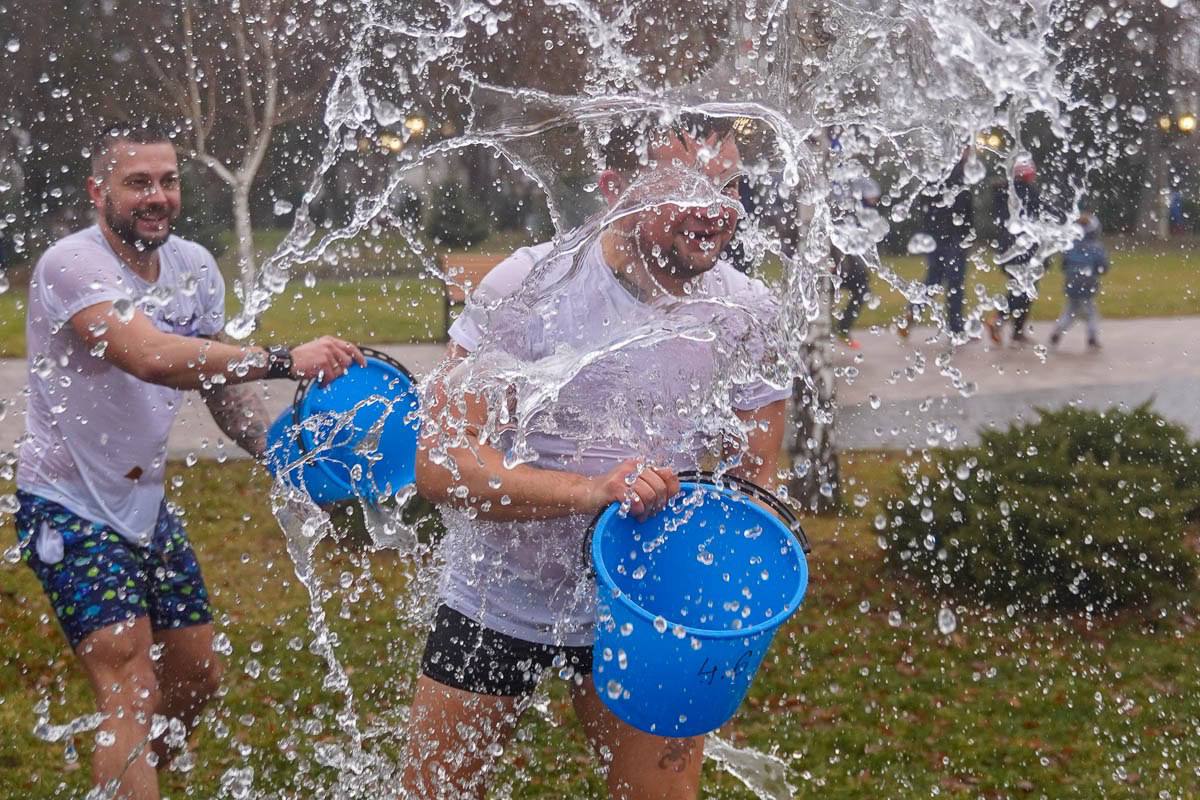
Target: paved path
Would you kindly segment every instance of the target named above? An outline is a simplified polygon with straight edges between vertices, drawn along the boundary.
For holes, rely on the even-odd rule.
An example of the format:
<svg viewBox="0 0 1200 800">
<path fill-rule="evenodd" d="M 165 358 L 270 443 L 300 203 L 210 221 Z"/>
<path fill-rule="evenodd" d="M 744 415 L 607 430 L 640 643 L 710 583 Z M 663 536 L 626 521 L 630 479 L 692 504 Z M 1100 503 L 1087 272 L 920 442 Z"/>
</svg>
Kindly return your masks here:
<svg viewBox="0 0 1200 800">
<path fill-rule="evenodd" d="M 1056 407 L 1072 402 L 1094 409 L 1120 404 L 1130 407 L 1150 399 L 1158 412 L 1188 428 L 1192 436 L 1200 438 L 1200 316 L 1103 321 L 1101 351 L 1086 352 L 1081 329 L 1071 330 L 1060 349 L 995 347 L 988 342 L 976 342 L 956 350 L 945 367 L 939 366 L 945 344 L 929 338 L 933 331 L 918 329 L 908 341 L 901 341 L 891 331 L 860 332 L 861 351 L 838 348 L 838 441 L 844 448 L 900 448 L 933 442 L 964 444 L 976 441 L 975 431 L 982 425 L 1002 425 L 1012 420 L 1034 418 L 1036 407 Z M 226 441 L 212 422 L 201 400 L 193 394 L 174 428 L 170 443 L 170 457 L 241 457 L 241 451 Z M 0 359 L 0 396 L 8 401 L 0 422 L 0 449 L 5 449 L 24 432 L 25 361 Z M 419 375 L 430 369 L 445 349 L 441 344 L 383 346 L 381 348 Z M 291 383 L 267 384 L 269 407 L 274 415 L 292 402 Z M 959 384 L 971 386 L 963 393 L 944 372 L 961 372 Z M 1038 323 L 1033 336 L 1044 339 L 1050 325 Z"/>
<path fill-rule="evenodd" d="M 1081 325 L 1068 332 L 1059 348 L 1052 350 L 1032 345 L 1017 348 L 993 346 L 990 341 L 970 343 L 955 352 L 948 366 L 961 372 L 961 381 L 974 385 L 963 395 L 937 363 L 945 344 L 926 341 L 932 331 L 918 329 L 908 341 L 899 340 L 892 331 L 862 332 L 858 353 L 839 349 L 837 363 L 843 367 L 858 367 L 858 375 L 838 380 L 838 440 L 844 448 L 862 448 L 922 446 L 935 437 L 946 443 L 947 430 L 957 430 L 957 443 L 977 442 L 976 430 L 983 425 L 1004 425 L 1015 419 L 1035 419 L 1037 407 L 1058 407 L 1073 402 L 1087 408 L 1103 409 L 1117 404 L 1132 407 L 1148 400 L 1160 414 L 1187 427 L 1193 437 L 1200 438 L 1200 316 L 1102 321 L 1100 351 L 1087 351 Z M 1036 323 L 1032 336 L 1044 343 L 1051 323 Z M 878 409 L 872 408 L 871 394 L 881 398 Z"/>
</svg>

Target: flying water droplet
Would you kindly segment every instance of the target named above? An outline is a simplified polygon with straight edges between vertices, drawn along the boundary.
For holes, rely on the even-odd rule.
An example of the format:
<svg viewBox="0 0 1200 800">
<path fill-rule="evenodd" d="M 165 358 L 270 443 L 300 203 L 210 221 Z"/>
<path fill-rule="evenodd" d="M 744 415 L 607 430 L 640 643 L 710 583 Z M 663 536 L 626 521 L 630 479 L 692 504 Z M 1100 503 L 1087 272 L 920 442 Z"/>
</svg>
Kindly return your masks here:
<svg viewBox="0 0 1200 800">
<path fill-rule="evenodd" d="M 907 243 L 907 251 L 911 254 L 926 254 L 934 252 L 937 246 L 936 240 L 929 234 L 922 232 L 913 235 Z"/>
<path fill-rule="evenodd" d="M 957 618 L 955 614 L 951 609 L 943 607 L 939 611 L 937 615 L 937 625 L 940 632 L 945 635 L 950 635 L 957 629 Z"/>
</svg>

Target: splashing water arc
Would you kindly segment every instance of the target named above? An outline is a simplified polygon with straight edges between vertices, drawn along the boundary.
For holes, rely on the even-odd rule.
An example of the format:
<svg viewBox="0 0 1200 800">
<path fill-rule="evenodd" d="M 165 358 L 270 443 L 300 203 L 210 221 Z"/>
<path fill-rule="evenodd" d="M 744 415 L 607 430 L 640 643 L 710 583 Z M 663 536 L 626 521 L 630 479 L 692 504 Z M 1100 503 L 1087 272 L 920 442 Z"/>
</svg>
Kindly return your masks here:
<svg viewBox="0 0 1200 800">
<path fill-rule="evenodd" d="M 479 194 L 518 184 L 528 196 L 522 211 L 530 225 L 544 204 L 550 246 L 517 291 L 500 298 L 471 293 L 467 302 L 496 318 L 550 315 L 600 233 L 616 221 L 668 204 L 717 212 L 741 204 L 687 168 L 632 182 L 614 203 L 605 204 L 597 179 L 606 135 L 617 125 L 668 126 L 696 116 L 730 122 L 741 154 L 740 174 L 762 213 L 746 216 L 738 240 L 779 306 L 768 319 L 734 303 L 716 317 L 764 346 L 720 348 L 710 392 L 669 413 L 671 435 L 679 441 L 734 435 L 743 452 L 750 432 L 734 415 L 727 388 L 755 380 L 779 389 L 800 380 L 817 397 L 811 349 L 828 324 L 823 314 L 839 286 L 829 248 L 863 257 L 874 276 L 945 328 L 943 303 L 925 284 L 906 280 L 880 260 L 878 248 L 887 236 L 909 230 L 921 204 L 939 196 L 957 167 L 968 186 L 1012 171 L 1035 151 L 1046 164 L 1072 148 L 1072 99 L 1052 42 L 1063 8 L 1049 0 L 836 0 L 818 3 L 764 1 L 434 0 L 392 3 L 353 0 L 347 54 L 324 98 L 324 145 L 299 203 L 277 202 L 275 213 L 293 215 L 291 228 L 251 283 L 240 286 L 242 308 L 225 329 L 235 339 L 249 338 L 264 313 L 310 270 L 335 267 L 347 247 L 405 247 L 436 280 L 449 278 L 411 217 L 398 211 L 409 196 L 433 204 L 444 184 L 457 179 Z M 279 481 L 270 498 L 297 576 L 308 596 L 309 638 L 290 648 L 324 675 L 317 709 L 292 709 L 279 734 L 290 775 L 265 775 L 254 759 L 235 751 L 221 784 L 225 796 L 367 798 L 392 792 L 399 767 L 393 744 L 405 734 L 406 710 L 375 712 L 374 700 L 412 686 L 376 670 L 383 686 L 365 702 L 341 648 L 345 631 L 329 608 L 341 599 L 341 617 L 356 621 L 350 594 L 381 592 L 371 575 L 382 563 L 405 574 L 405 596 L 390 598 L 394 627 L 409 637 L 429 624 L 440 558 L 402 508 L 411 489 L 385 508 L 361 507 L 370 542 L 338 578 L 328 576 L 321 549 L 337 536 L 330 514 L 293 486 Z M 562 348 L 536 359 L 483 344 L 444 380 L 453 395 L 425 428 L 441 432 L 433 456 L 448 464 L 464 430 L 452 411 L 474 395 L 492 399 L 480 440 L 506 443 L 506 467 L 535 461 L 546 436 L 568 426 L 579 448 L 629 434 L 618 420 L 575 420 L 556 406 L 582 370 L 617 370 L 651 347 L 713 340 L 713 318 L 684 315 L 634 320 L 600 350 Z M 1033 293 L 1045 259 L 1069 247 L 1079 232 L 1071 224 L 1098 153 L 1062 181 L 1064 214 L 1013 218 L 1009 230 L 1038 256 L 1014 270 L 1014 281 Z M 793 797 L 790 757 L 717 737 L 707 756 L 760 798 Z M 334 183 L 358 187 L 352 205 L 340 217 L 317 209 Z M 1001 300 L 973 304 L 962 333 L 945 333 L 948 343 L 979 337 L 982 315 Z M 59 727 L 42 708 L 44 739 L 54 742 L 99 724 L 89 719 Z M 878 208 L 864 208 L 850 187 L 869 177 L 882 187 Z M 543 688 L 529 701 L 540 727 L 559 724 Z M 390 649 L 405 670 L 416 671 L 414 644 Z M 936 625 L 948 637 L 959 623 L 945 608 Z M 929 249 L 917 234 L 907 244 L 912 253 Z M 938 362 L 950 380 L 962 383 L 948 363 Z"/>
</svg>

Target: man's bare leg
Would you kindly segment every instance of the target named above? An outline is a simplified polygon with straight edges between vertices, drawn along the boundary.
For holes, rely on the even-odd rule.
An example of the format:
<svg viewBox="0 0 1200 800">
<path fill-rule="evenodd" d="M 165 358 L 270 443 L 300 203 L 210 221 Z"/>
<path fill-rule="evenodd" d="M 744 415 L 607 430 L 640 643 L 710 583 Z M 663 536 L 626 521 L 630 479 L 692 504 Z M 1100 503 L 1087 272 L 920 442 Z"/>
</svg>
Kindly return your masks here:
<svg viewBox="0 0 1200 800">
<path fill-rule="evenodd" d="M 619 720 L 601 701 L 589 675 L 582 684 L 572 688 L 572 700 L 577 715 L 598 757 L 607 764 L 607 784 L 612 800 L 694 800 L 698 797 L 703 756 L 703 737 L 679 738 L 665 738 L 642 732 Z"/>
<path fill-rule="evenodd" d="M 120 781 L 116 797 L 122 800 L 156 800 L 160 797 L 156 771 L 150 760 L 153 750 L 145 743 L 150 733 L 153 714 L 158 710 L 161 700 L 150 654 L 153 638 L 148 618 L 143 617 L 109 626 L 89 634 L 75 650 L 92 685 L 98 711 L 107 715 L 98 730 L 98 739 L 111 738 L 109 746 L 98 744 L 92 759 L 92 778 L 97 785 L 105 785 L 114 780 Z M 130 762 L 130 755 L 139 748 L 143 750 Z"/>
<path fill-rule="evenodd" d="M 485 795 L 488 776 L 497 757 L 493 754 L 496 745 L 504 746 L 514 732 L 521 708 L 519 698 L 479 694 L 446 686 L 423 675 L 419 678 L 416 693 L 412 703 L 402 769 L 400 797 L 406 800 L 445 800 L 473 797 L 482 799 Z"/>
<path fill-rule="evenodd" d="M 190 735 L 204 706 L 218 689 L 223 670 L 221 663 L 213 649 L 213 624 L 204 624 L 175 629 L 161 630 L 154 633 L 155 642 L 162 645 L 162 653 L 154 664 L 161 700 L 157 713 L 169 718 L 181 719 L 185 727 L 186 735 Z M 166 767 L 171 750 L 163 736 L 153 742 L 154 749 L 159 758 L 159 767 Z"/>
</svg>

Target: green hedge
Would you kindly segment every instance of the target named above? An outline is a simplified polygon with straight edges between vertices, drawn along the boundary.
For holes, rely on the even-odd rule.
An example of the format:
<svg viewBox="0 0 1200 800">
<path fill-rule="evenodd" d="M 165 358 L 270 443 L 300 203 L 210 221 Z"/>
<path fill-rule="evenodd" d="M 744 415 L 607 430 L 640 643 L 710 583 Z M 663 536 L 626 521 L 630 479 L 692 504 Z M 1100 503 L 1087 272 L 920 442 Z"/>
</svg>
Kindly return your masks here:
<svg viewBox="0 0 1200 800">
<path fill-rule="evenodd" d="M 1166 601 L 1193 587 L 1198 557 L 1186 541 L 1186 529 L 1200 507 L 1200 450 L 1179 426 L 1170 425 L 1143 406 L 1129 412 L 1113 409 L 1101 413 L 1070 408 L 1042 412 L 1038 423 L 982 432 L 979 447 L 935 453 L 929 458 L 900 467 L 906 489 L 885 499 L 886 512 L 875 519 L 888 566 L 899 576 L 956 597 L 1059 610 L 1105 611 Z"/>
</svg>

